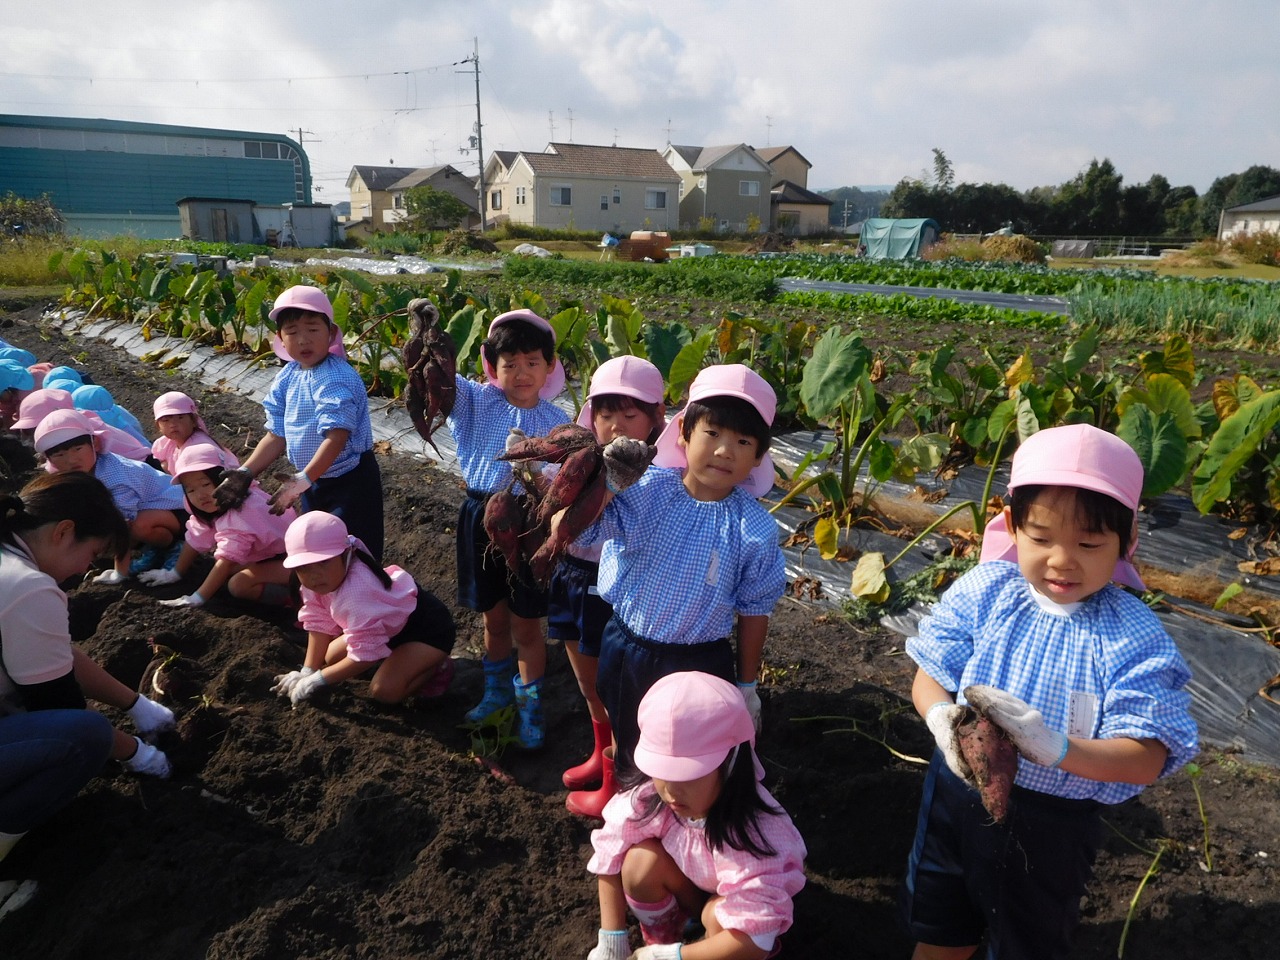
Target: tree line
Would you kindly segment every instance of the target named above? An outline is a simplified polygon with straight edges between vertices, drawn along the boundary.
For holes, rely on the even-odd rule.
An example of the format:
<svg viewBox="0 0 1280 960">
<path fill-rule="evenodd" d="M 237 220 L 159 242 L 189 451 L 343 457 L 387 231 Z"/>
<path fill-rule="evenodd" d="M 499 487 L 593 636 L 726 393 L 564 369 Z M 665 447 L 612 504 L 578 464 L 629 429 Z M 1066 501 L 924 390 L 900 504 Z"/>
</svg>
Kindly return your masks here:
<svg viewBox="0 0 1280 960">
<path fill-rule="evenodd" d="M 1019 191 L 1006 184 L 955 183 L 950 161 L 941 150 L 934 148 L 933 170 L 915 178 L 904 178 L 890 191 L 879 210 L 879 216 L 897 218 L 934 218 L 945 231 L 960 233 L 990 232 L 1008 223 L 1019 233 L 1040 236 L 1100 236 L 1195 237 L 1216 236 L 1222 209 L 1280 194 L 1280 169 L 1259 165 L 1218 178 L 1202 196 L 1191 186 L 1173 186 L 1164 175 L 1154 174 L 1144 183 L 1126 185 L 1109 159 L 1095 160 L 1064 184 Z M 827 191 L 823 194 L 833 199 L 839 191 Z M 832 222 L 838 224 L 836 211 L 833 203 Z"/>
</svg>

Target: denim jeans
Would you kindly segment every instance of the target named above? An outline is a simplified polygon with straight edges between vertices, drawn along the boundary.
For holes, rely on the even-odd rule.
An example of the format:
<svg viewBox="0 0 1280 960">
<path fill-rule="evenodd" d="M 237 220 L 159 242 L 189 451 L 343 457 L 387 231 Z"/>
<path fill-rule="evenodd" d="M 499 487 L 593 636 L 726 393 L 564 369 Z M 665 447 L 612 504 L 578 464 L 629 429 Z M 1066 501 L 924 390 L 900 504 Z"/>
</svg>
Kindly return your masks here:
<svg viewBox="0 0 1280 960">
<path fill-rule="evenodd" d="M 103 768 L 112 744 L 113 730 L 111 723 L 99 713 L 81 709 L 39 711 L 0 716 L 0 832 L 22 833 L 47 818 L 77 795 L 80 789 Z"/>
</svg>

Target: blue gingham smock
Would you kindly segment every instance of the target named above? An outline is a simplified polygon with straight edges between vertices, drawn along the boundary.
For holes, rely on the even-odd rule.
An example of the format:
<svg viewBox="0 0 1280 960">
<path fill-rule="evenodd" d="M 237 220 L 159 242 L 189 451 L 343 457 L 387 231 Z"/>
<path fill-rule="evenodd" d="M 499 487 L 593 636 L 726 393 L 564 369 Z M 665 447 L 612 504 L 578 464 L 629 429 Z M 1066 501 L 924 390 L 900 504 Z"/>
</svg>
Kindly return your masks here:
<svg viewBox="0 0 1280 960">
<path fill-rule="evenodd" d="M 93 473 L 108 489 L 116 506 L 127 521 L 134 521 L 141 510 L 153 509 L 180 510 L 185 508 L 183 488 L 172 483 L 172 477 L 143 462 L 129 459 L 113 453 L 98 452 Z"/>
<path fill-rule="evenodd" d="M 490 384 L 482 384 L 455 374 L 456 400 L 447 422 L 455 441 L 459 463 L 467 488 L 485 493 L 493 493 L 505 487 L 512 477 L 510 463 L 493 459 L 503 454 L 510 428 L 517 427 L 530 437 L 543 436 L 556 426 L 570 421 L 570 415 L 546 400 L 540 400 L 536 407 L 526 409 L 509 404 L 502 389 Z"/>
<path fill-rule="evenodd" d="M 1110 584 L 1063 617 L 1041 607 L 1015 562 L 984 562 L 957 580 L 920 624 L 918 636 L 906 640 L 906 651 L 925 672 L 964 703 L 962 690 L 972 684 L 988 684 L 1012 693 L 1039 710 L 1052 730 L 1097 738 L 1159 739 L 1170 752 L 1160 776 L 1168 776 L 1198 753 L 1198 730 L 1189 712 L 1190 695 L 1184 689 L 1191 673 L 1169 635 L 1143 601 Z M 1142 785 L 1094 781 L 1020 759 L 1016 784 L 1029 789 L 1070 799 L 1090 799 L 1113 805 L 1140 793 Z M 1071 732 L 1069 714 L 1073 693 L 1095 695 L 1098 703 L 1088 733 Z"/>
<path fill-rule="evenodd" d="M 785 590 L 786 578 L 778 526 L 770 514 L 739 486 L 721 501 L 698 501 L 686 491 L 680 469 L 650 466 L 640 480 L 611 501 L 599 521 L 575 542 L 580 547 L 603 541 L 598 582 L 599 595 L 614 606 L 615 613 L 633 633 L 656 642 L 687 644 L 707 642 L 730 636 L 737 616 L 769 616 Z"/>
<path fill-rule="evenodd" d="M 350 432 L 349 441 L 322 478 L 340 477 L 355 468 L 363 454 L 373 448 L 373 437 L 368 408 L 367 390 L 361 377 L 345 359 L 330 354 L 316 366 L 304 369 L 296 362 L 290 361 L 277 374 L 262 404 L 266 415 L 265 430 L 286 440 L 286 457 L 299 471 L 307 466 L 331 429 L 343 429 Z"/>
</svg>

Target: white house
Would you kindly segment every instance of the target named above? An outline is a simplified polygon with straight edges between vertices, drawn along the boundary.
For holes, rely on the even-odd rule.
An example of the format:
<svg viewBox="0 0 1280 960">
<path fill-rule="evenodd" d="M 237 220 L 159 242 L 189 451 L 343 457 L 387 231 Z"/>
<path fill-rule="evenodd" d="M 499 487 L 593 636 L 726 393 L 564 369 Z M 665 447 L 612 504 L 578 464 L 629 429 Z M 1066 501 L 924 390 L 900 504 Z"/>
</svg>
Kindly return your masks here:
<svg viewBox="0 0 1280 960">
<path fill-rule="evenodd" d="M 1237 237 L 1263 232 L 1280 234 L 1280 194 L 1249 203 L 1226 208 L 1221 212 L 1218 234 L 1218 239 L 1223 242 Z"/>
</svg>

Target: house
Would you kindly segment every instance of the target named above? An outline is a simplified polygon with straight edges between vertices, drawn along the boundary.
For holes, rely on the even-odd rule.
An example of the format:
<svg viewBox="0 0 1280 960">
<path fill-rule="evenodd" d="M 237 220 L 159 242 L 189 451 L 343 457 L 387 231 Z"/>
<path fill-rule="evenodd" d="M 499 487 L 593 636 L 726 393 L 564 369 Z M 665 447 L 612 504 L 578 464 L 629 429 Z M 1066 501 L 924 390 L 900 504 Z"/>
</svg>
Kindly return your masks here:
<svg viewBox="0 0 1280 960">
<path fill-rule="evenodd" d="M 384 222 L 395 230 L 395 225 L 401 223 L 407 215 L 404 200 L 406 192 L 415 187 L 426 186 L 451 195 L 466 205 L 470 212 L 460 225 L 467 230 L 478 226 L 480 221 L 476 178 L 465 175 L 450 164 L 417 169 L 391 185 L 387 190 L 391 198 L 391 209 L 386 212 Z"/>
<path fill-rule="evenodd" d="M 1219 241 L 1227 241 L 1237 237 L 1264 232 L 1280 234 L 1280 194 L 1249 203 L 1226 208 L 1220 214 L 1218 237 Z"/>
<path fill-rule="evenodd" d="M 708 147 L 668 145 L 662 156 L 681 178 L 681 196 L 679 208 L 679 225 L 685 229 L 713 230 L 717 232 L 759 232 L 769 228 L 771 212 L 770 191 L 774 174 L 765 159 L 746 143 L 732 145 Z"/>
<path fill-rule="evenodd" d="M 634 230 L 665 231 L 675 227 L 680 179 L 656 150 L 551 142 L 543 152 L 504 152 L 491 154 L 485 169 L 488 214 L 495 223 L 505 220 L 544 228 L 627 234 Z"/>
<path fill-rule="evenodd" d="M 261 204 L 311 203 L 311 175 L 307 157 L 297 142 L 278 134 L 114 120 L 38 116 L 0 115 L 0 194 L 11 191 L 20 197 L 35 198 L 47 193 L 62 215 L 68 232 L 101 238 L 129 234 L 143 238 L 165 239 L 179 236 L 183 226 L 177 204 L 183 198 L 214 197 L 250 198 Z"/>
<path fill-rule="evenodd" d="M 350 193 L 350 220 L 347 227 L 348 235 L 363 235 L 394 229 L 387 221 L 386 212 L 395 208 L 390 191 L 392 186 L 416 171 L 414 167 L 357 165 L 352 168 L 347 180 L 347 187 Z"/>
<path fill-rule="evenodd" d="M 807 181 L 811 163 L 791 145 L 757 149 L 757 153 L 766 161 L 772 172 L 770 229 L 794 236 L 801 236 L 829 231 L 829 213 L 832 201 L 807 189 Z"/>
</svg>

